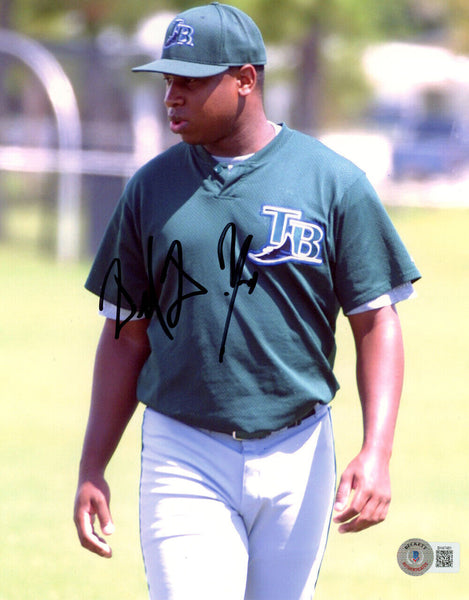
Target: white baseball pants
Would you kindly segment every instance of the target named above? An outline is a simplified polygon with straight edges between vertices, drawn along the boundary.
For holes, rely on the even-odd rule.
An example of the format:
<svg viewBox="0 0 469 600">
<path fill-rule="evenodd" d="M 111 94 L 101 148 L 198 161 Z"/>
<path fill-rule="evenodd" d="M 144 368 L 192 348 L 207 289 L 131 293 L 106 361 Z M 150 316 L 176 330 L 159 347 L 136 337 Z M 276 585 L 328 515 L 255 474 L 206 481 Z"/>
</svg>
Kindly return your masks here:
<svg viewBox="0 0 469 600">
<path fill-rule="evenodd" d="M 276 432 L 261 440 L 238 441 L 227 435 L 194 428 L 147 409 L 144 416 L 140 500 L 140 524 L 143 555 L 151 600 L 308 600 L 312 598 L 327 540 L 334 498 L 336 475 L 330 408 L 320 405 L 316 413 L 295 427 Z"/>
</svg>

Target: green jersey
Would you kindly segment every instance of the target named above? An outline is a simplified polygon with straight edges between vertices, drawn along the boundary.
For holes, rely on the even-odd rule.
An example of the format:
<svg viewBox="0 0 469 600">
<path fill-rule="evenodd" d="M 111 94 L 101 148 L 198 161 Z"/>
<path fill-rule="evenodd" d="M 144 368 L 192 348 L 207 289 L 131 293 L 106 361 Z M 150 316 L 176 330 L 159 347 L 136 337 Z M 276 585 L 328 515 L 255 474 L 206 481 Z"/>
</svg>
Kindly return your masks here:
<svg viewBox="0 0 469 600">
<path fill-rule="evenodd" d="M 332 370 L 336 351 L 335 326 L 339 310 L 349 311 L 408 281 L 421 277 L 363 171 L 316 140 L 284 126 L 274 140 L 243 163 L 229 169 L 216 162 L 202 147 L 180 143 L 147 163 L 130 179 L 111 219 L 85 287 L 117 306 L 116 336 L 126 324 L 119 316 L 121 308 L 130 309 L 130 315 L 151 318 L 148 334 L 152 351 L 139 377 L 138 400 L 156 410 L 192 425 L 220 431 L 244 430 L 248 432 L 279 429 L 295 421 L 316 402 L 329 403 L 339 387 Z"/>
</svg>

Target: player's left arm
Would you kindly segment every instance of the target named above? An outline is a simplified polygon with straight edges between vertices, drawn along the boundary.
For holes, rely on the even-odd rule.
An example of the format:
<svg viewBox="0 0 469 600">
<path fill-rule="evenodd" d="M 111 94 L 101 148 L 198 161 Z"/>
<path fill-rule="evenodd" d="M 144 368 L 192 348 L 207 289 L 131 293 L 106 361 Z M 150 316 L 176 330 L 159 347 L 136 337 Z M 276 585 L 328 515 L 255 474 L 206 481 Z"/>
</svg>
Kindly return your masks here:
<svg viewBox="0 0 469 600">
<path fill-rule="evenodd" d="M 387 514 L 391 497 L 389 467 L 399 404 L 402 390 L 404 365 L 403 343 L 399 317 L 394 305 L 379 309 L 348 316 L 355 342 L 357 357 L 357 382 L 363 416 L 364 435 L 362 449 L 346 468 L 340 480 L 334 509 L 338 512 L 333 520 L 340 524 L 339 533 L 360 531 L 383 521 Z"/>
</svg>

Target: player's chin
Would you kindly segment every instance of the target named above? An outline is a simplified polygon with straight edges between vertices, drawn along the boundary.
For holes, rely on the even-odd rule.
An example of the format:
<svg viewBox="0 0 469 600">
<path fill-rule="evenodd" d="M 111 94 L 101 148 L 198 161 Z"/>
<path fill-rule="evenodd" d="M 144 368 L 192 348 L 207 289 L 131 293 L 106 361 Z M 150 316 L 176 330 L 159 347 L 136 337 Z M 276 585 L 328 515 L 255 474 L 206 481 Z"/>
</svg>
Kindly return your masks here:
<svg viewBox="0 0 469 600">
<path fill-rule="evenodd" d="M 188 124 L 178 132 L 181 139 L 188 144 L 193 145 L 200 145 L 206 147 L 210 147 L 217 144 L 220 136 L 218 131 L 213 131 L 205 127 L 205 128 L 198 127 L 195 123 Z"/>
<path fill-rule="evenodd" d="M 199 135 L 195 132 L 190 130 L 191 129 L 187 129 L 178 133 L 182 141 L 188 144 L 193 145 L 203 145 L 203 137 Z"/>
</svg>

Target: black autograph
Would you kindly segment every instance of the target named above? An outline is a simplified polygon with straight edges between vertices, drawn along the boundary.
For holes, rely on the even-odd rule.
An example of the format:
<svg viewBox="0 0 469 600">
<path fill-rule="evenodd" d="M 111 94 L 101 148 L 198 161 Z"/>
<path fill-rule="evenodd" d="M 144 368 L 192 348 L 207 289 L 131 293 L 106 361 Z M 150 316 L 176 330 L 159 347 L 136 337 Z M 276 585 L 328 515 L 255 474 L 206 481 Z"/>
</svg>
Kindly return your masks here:
<svg viewBox="0 0 469 600">
<path fill-rule="evenodd" d="M 252 278 L 250 280 L 242 279 L 244 267 L 252 238 L 252 234 L 247 236 L 242 245 L 238 258 L 236 258 L 236 227 L 233 223 L 229 223 L 224 229 L 219 239 L 218 246 L 218 257 L 220 268 L 224 271 L 225 265 L 223 246 L 227 234 L 231 230 L 230 261 L 230 285 L 233 289 L 226 320 L 219 355 L 219 362 L 223 362 L 227 337 L 231 319 L 239 287 L 244 284 L 248 285 L 249 290 L 248 294 L 253 294 L 258 278 L 258 272 L 254 271 Z"/>
<path fill-rule="evenodd" d="M 180 319 L 183 303 L 190 298 L 207 294 L 208 289 L 186 272 L 184 268 L 183 257 L 183 247 L 179 240 L 173 241 L 166 256 L 159 280 L 161 292 L 162 291 L 171 267 L 175 267 L 177 276 L 176 297 L 164 313 L 161 307 L 153 272 L 153 248 L 154 238 L 150 235 L 147 245 L 147 275 L 149 284 L 148 289 L 143 292 L 139 306 L 133 299 L 123 283 L 121 262 L 119 258 L 114 258 L 106 272 L 101 289 L 99 307 L 103 309 L 106 290 L 112 273 L 114 272 L 113 280 L 117 288 L 115 338 L 119 338 L 122 328 L 135 316 L 149 318 L 155 315 L 165 334 L 171 340 L 175 339 L 171 330 L 177 327 Z M 229 232 L 232 240 L 229 245 L 229 285 L 233 289 L 226 318 L 219 353 L 219 363 L 223 362 L 225 352 L 228 333 L 238 291 L 241 285 L 247 285 L 249 289 L 248 294 L 252 294 L 256 286 L 259 274 L 255 271 L 250 279 L 243 279 L 243 272 L 253 235 L 248 235 L 243 242 L 238 257 L 236 253 L 236 225 L 230 222 L 224 229 L 219 239 L 217 252 L 220 269 L 225 271 L 225 259 L 224 244 Z M 130 313 L 125 319 L 121 320 L 122 303 L 123 299 L 130 308 Z M 188 282 L 192 287 L 192 291 L 184 292 Z M 225 291 L 226 297 L 230 293 Z"/>
</svg>

